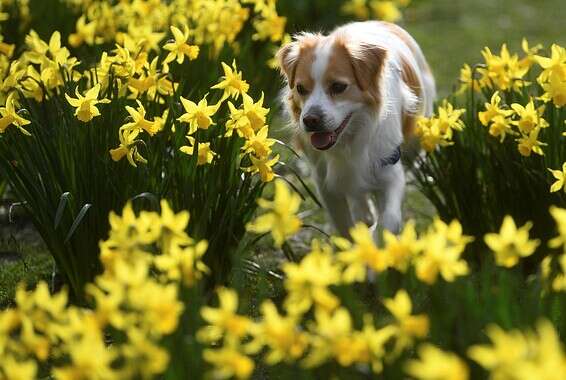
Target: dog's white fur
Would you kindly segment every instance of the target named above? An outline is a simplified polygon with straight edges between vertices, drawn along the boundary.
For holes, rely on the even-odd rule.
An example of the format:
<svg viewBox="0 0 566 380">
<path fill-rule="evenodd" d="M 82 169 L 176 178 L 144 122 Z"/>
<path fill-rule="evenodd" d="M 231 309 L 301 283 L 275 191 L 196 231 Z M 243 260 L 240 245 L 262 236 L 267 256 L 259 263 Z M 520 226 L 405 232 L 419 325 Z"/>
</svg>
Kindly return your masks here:
<svg viewBox="0 0 566 380">
<path fill-rule="evenodd" d="M 360 221 L 370 224 L 375 220 L 369 199 L 375 196 L 380 226 L 397 234 L 402 226 L 401 209 L 405 185 L 405 174 L 401 162 L 382 167 L 380 161 L 390 156 L 404 142 L 403 127 L 403 116 L 419 114 L 431 115 L 435 95 L 435 82 L 422 52 L 417 43 L 402 29 L 392 24 L 372 21 L 344 25 L 326 36 L 318 34 L 303 33 L 296 36 L 291 44 L 283 48 L 279 54 L 280 62 L 288 84 L 283 91 L 283 97 L 288 111 L 297 127 L 300 143 L 312 167 L 318 190 L 336 228 L 341 235 L 349 237 L 349 230 L 355 223 Z M 351 113 L 351 118 L 334 146 L 324 151 L 317 150 L 310 143 L 303 119 L 314 107 L 322 110 L 325 116 L 324 131 L 335 131 Z M 329 67 L 338 42 L 347 49 L 356 74 L 357 83 L 348 83 L 347 95 L 335 96 L 329 93 L 327 80 L 332 76 L 333 67 Z M 310 74 L 309 83 L 314 83 L 306 96 L 298 95 L 293 71 L 299 63 L 308 41 L 310 49 Z M 357 78 L 367 72 L 355 69 L 360 64 L 362 68 L 376 64 L 375 58 L 382 57 L 378 78 Z M 410 88 L 402 74 L 409 67 L 413 72 L 420 91 Z M 359 101 L 371 91 L 379 97 L 375 102 Z M 363 89 L 364 81 L 379 87 Z M 367 54 L 372 48 L 377 54 Z"/>
</svg>

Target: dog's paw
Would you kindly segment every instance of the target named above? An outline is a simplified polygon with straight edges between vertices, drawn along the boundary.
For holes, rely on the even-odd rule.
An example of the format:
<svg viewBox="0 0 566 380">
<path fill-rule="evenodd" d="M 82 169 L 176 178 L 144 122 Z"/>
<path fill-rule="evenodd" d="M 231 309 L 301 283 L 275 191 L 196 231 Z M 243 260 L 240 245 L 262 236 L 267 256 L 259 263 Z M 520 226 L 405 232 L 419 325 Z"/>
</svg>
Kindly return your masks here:
<svg viewBox="0 0 566 380">
<path fill-rule="evenodd" d="M 400 213 L 385 212 L 381 219 L 381 225 L 383 229 L 387 230 L 396 235 L 400 233 L 402 228 L 402 217 Z"/>
</svg>

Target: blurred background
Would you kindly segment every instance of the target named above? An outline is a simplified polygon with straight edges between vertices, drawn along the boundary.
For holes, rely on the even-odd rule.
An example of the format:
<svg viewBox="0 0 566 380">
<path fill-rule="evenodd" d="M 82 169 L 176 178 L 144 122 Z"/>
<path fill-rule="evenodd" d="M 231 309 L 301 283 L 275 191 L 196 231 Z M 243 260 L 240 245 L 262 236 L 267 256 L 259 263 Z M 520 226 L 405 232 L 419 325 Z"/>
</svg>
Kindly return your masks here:
<svg viewBox="0 0 566 380">
<path fill-rule="evenodd" d="M 542 43 L 545 47 L 555 42 L 563 46 L 566 41 L 566 1 L 562 0 L 413 0 L 398 3 L 406 3 L 406 7 L 399 7 L 403 17 L 396 22 L 411 33 L 421 46 L 436 76 L 440 96 L 445 96 L 456 87 L 459 70 L 464 63 L 474 64 L 481 59 L 480 51 L 485 46 L 498 53 L 501 45 L 506 42 L 512 51 L 520 51 L 521 39 L 525 36 L 531 44 Z M 361 3 L 338 0 L 279 0 L 280 13 L 288 17 L 288 30 L 291 34 L 302 30 L 323 31 L 330 31 L 337 25 L 356 18 L 342 11 L 345 3 Z"/>
</svg>

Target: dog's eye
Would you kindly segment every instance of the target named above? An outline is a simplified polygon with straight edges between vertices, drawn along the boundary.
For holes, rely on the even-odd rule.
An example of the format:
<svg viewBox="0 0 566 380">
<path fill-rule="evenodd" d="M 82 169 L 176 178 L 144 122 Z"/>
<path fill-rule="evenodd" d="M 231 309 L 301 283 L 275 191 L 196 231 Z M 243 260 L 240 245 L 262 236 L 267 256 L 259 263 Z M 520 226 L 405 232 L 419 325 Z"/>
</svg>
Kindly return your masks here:
<svg viewBox="0 0 566 380">
<path fill-rule="evenodd" d="M 346 90 L 347 86 L 347 84 L 346 83 L 338 82 L 333 82 L 330 87 L 330 93 L 333 95 L 337 95 L 342 93 Z"/>
<path fill-rule="evenodd" d="M 297 84 L 296 88 L 298 93 L 301 95 L 306 95 L 308 92 L 304 86 L 300 84 Z"/>
</svg>

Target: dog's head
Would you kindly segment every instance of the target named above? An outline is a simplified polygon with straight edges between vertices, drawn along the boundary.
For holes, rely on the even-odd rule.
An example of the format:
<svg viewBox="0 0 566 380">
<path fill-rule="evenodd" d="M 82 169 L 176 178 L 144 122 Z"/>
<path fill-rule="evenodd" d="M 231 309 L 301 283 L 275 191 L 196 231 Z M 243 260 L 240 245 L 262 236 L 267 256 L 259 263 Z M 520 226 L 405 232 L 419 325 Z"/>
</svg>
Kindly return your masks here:
<svg viewBox="0 0 566 380">
<path fill-rule="evenodd" d="M 358 113 L 370 110 L 378 110 L 381 104 L 380 79 L 385 60 L 386 50 L 376 46 L 363 46 L 349 42 L 346 36 L 325 35 L 304 33 L 296 36 L 293 42 L 281 48 L 277 55 L 282 73 L 286 78 L 289 87 L 287 100 L 292 116 L 302 132 L 310 134 L 311 143 L 316 149 L 325 150 L 330 149 L 344 136 L 355 133 L 349 126 L 351 120 Z"/>
</svg>

